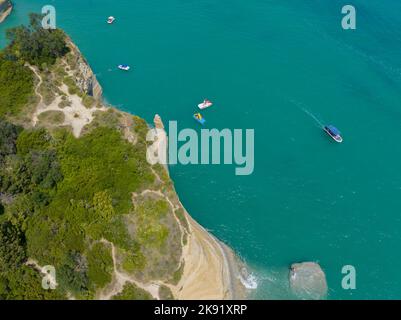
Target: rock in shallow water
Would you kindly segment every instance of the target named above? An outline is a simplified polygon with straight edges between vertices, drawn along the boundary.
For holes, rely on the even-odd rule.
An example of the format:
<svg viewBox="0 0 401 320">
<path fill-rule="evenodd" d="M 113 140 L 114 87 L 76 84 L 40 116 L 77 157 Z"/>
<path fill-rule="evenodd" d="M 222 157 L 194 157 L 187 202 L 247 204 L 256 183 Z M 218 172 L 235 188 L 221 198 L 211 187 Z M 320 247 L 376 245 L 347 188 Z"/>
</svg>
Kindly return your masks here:
<svg viewBox="0 0 401 320">
<path fill-rule="evenodd" d="M 325 275 L 323 271 L 320 266 L 316 263 L 312 262 L 305 262 L 303 263 L 296 263 L 291 266 L 290 275 L 290 286 L 294 294 L 301 299 L 312 299 L 317 300 L 326 298 L 327 292 L 327 284 Z"/>
</svg>

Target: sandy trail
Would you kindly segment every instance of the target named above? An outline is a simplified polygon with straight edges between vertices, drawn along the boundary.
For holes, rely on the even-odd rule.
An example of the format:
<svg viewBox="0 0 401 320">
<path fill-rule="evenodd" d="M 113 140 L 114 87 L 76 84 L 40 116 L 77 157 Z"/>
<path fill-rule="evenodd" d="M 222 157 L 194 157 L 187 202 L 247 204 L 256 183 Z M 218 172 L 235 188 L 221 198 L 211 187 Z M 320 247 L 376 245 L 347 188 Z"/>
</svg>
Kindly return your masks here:
<svg viewBox="0 0 401 320">
<path fill-rule="evenodd" d="M 102 238 L 101 242 L 111 246 L 113 263 L 114 271 L 114 279 L 112 288 L 108 292 L 104 292 L 100 293 L 98 299 L 101 300 L 109 300 L 115 295 L 121 292 L 123 288 L 126 283 L 130 283 L 134 284 L 138 287 L 146 291 L 155 299 L 159 300 L 159 289 L 160 285 L 157 283 L 143 283 L 136 280 L 131 276 L 123 272 L 119 271 L 117 263 L 116 250 L 114 244 Z"/>
<path fill-rule="evenodd" d="M 39 81 L 35 89 L 35 93 L 40 99 L 37 107 L 32 117 L 32 125 L 36 126 L 39 121 L 39 115 L 45 112 L 52 111 L 62 112 L 64 115 L 64 121 L 60 126 L 71 126 L 74 137 L 79 137 L 83 128 L 93 121 L 95 111 L 105 111 L 108 109 L 104 106 L 100 108 L 94 107 L 88 108 L 83 105 L 82 100 L 78 95 L 71 95 L 68 91 L 68 87 L 64 84 L 59 88 L 67 97 L 70 102 L 70 106 L 62 108 L 58 106 L 62 100 L 62 96 L 57 95 L 54 101 L 49 105 L 45 105 L 43 97 L 40 93 L 39 89 L 43 82 L 43 80 L 41 76 L 34 67 L 30 66 L 29 67 L 35 74 Z"/>
<path fill-rule="evenodd" d="M 39 91 L 39 89 L 43 82 L 42 78 L 36 70 L 35 68 L 29 65 L 28 66 L 34 74 L 35 74 L 39 81 L 34 90 L 35 93 L 40 99 L 38 104 L 38 108 L 43 108 L 43 97 Z"/>
</svg>

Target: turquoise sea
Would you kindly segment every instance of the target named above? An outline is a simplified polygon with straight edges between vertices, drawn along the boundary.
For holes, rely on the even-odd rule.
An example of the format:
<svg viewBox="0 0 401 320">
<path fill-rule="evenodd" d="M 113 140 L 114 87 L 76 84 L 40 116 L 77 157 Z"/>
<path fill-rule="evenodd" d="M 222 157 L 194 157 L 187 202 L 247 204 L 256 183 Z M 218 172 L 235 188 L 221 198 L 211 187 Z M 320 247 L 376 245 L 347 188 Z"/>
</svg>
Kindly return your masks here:
<svg viewBox="0 0 401 320">
<path fill-rule="evenodd" d="M 6 28 L 26 22 L 28 12 L 40 12 L 42 5 L 51 4 L 57 8 L 57 24 L 68 32 L 87 58 L 103 86 L 105 99 L 119 108 L 139 115 L 151 122 L 155 113 L 159 113 L 164 121 L 177 120 L 180 128 L 199 128 L 191 117 L 197 105 L 205 96 L 215 102 L 215 106 L 204 112 L 208 128 L 255 129 L 255 170 L 252 176 L 234 176 L 234 166 L 212 165 L 170 166 L 171 174 L 181 200 L 192 216 L 215 235 L 233 248 L 249 265 L 258 282 L 258 288 L 251 293 L 252 298 L 274 299 L 289 298 L 287 275 L 290 263 L 301 261 L 318 261 L 327 275 L 330 299 L 401 299 L 401 90 L 401 2 L 397 0 L 351 0 L 357 9 L 357 30 L 344 31 L 341 27 L 343 1 L 337 0 L 113 0 L 15 0 L 16 7 L 12 16 L 0 27 L 1 45 L 5 44 L 4 33 Z M 353 265 L 357 271 L 357 289 L 349 292 L 341 288 L 341 270 L 344 265 Z M 335 124 L 343 132 L 344 143 L 340 145 L 330 140 L 319 127 L 319 122 Z M 126 62 L 135 68 L 129 73 L 118 72 L 115 65 Z M 109 15 L 117 17 L 116 24 L 109 26 L 104 22 Z"/>
</svg>

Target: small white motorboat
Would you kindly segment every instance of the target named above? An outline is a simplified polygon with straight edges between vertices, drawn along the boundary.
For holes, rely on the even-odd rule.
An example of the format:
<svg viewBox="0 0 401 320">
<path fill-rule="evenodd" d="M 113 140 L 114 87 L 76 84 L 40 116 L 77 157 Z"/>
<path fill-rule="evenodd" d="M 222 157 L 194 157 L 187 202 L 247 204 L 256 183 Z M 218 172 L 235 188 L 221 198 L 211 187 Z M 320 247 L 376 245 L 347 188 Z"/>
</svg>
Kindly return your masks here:
<svg viewBox="0 0 401 320">
<path fill-rule="evenodd" d="M 204 109 L 211 107 L 213 104 L 212 102 L 207 99 L 205 99 L 202 103 L 198 104 L 199 109 L 203 110 Z"/>
<path fill-rule="evenodd" d="M 130 70 L 130 66 L 122 64 L 123 65 L 119 65 L 118 68 L 121 70 L 125 71 L 129 71 Z"/>
<path fill-rule="evenodd" d="M 108 24 L 112 24 L 115 20 L 116 19 L 112 16 L 110 16 L 107 21 Z"/>
</svg>

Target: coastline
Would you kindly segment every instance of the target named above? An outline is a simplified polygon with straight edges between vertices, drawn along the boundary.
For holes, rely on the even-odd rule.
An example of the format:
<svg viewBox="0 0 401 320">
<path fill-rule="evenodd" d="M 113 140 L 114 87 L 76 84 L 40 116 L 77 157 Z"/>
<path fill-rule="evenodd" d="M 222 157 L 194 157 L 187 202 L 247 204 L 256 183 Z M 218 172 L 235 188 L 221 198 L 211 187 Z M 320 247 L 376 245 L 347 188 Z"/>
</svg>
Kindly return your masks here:
<svg viewBox="0 0 401 320">
<path fill-rule="evenodd" d="M 13 9 L 13 5 L 11 4 L 5 11 L 0 14 L 0 23 L 4 22 L 6 19 L 11 13 Z"/>
<path fill-rule="evenodd" d="M 177 300 L 237 300 L 246 298 L 246 289 L 240 279 L 241 271 L 245 266 L 235 254 L 233 250 L 210 233 L 202 226 L 194 220 L 182 204 L 175 189 L 178 205 L 182 209 L 189 228 L 187 243 L 183 247 L 182 259 L 184 264 L 184 268 L 182 276 L 178 284 L 171 287 L 173 294 Z M 156 114 L 154 120 L 155 127 L 160 130 L 158 138 L 156 143 L 166 142 L 163 146 L 165 155 L 167 155 L 168 143 L 168 137 L 162 119 Z M 170 178 L 168 165 L 163 165 L 164 169 Z"/>
<path fill-rule="evenodd" d="M 235 254 L 233 250 L 209 233 L 206 229 L 196 222 L 184 208 L 173 185 L 172 189 L 175 207 L 183 209 L 184 214 L 184 218 L 188 224 L 188 230 L 185 229 L 181 222 L 177 219 L 183 234 L 187 234 L 187 241 L 182 243 L 182 262 L 184 263 L 183 272 L 181 278 L 177 284 L 170 284 L 167 286 L 171 289 L 175 299 L 184 300 L 221 300 L 246 299 L 246 289 L 240 280 L 240 275 L 244 265 Z M 68 42 L 70 46 L 76 53 L 78 57 L 78 61 L 77 65 L 81 75 L 77 81 L 79 86 L 85 91 L 92 94 L 106 109 L 114 109 L 122 114 L 126 113 L 110 105 L 106 105 L 103 99 L 102 88 L 98 82 L 88 62 L 73 41 L 68 37 Z M 155 121 L 155 126 L 163 131 L 164 138 L 168 139 L 162 120 L 159 116 L 157 121 Z M 164 169 L 171 181 L 167 164 Z M 74 134 L 79 136 L 83 127 Z M 167 142 L 165 146 L 167 149 Z"/>
<path fill-rule="evenodd" d="M 183 256 L 185 263 L 183 275 L 180 281 L 173 292 L 175 297 L 180 300 L 232 300 L 245 299 L 246 295 L 245 288 L 239 280 L 239 264 L 234 252 L 226 245 L 212 235 L 191 217 L 188 212 L 184 209 L 185 215 L 190 227 L 190 231 L 188 243 L 184 248 Z"/>
<path fill-rule="evenodd" d="M 190 300 L 229 300 L 246 298 L 246 289 L 240 281 L 240 275 L 243 264 L 232 249 L 210 233 L 191 217 L 180 201 L 176 191 L 172 185 L 175 200 L 184 213 L 184 218 L 188 224 L 187 241 L 182 248 L 182 259 L 184 263 L 183 272 L 177 285 L 167 285 L 172 291 L 175 299 Z M 102 88 L 88 62 L 72 39 L 67 35 L 66 41 L 68 45 L 77 55 L 76 67 L 79 76 L 76 80 L 76 85 L 86 94 L 93 96 L 95 100 L 100 102 L 102 108 L 96 107 L 88 108 L 83 105 L 81 99 L 75 94 L 70 94 L 65 84 L 61 90 L 71 102 L 71 106 L 59 107 L 61 101 L 58 97 L 49 105 L 44 104 L 44 98 L 38 90 L 42 82 L 42 78 L 34 67 L 29 67 L 37 79 L 35 91 L 38 101 L 29 124 L 34 127 L 39 121 L 39 115 L 48 111 L 63 113 L 65 118 L 62 125 L 71 126 L 73 135 L 78 138 L 86 125 L 92 122 L 95 112 L 114 108 L 117 112 L 125 113 L 111 105 L 107 105 L 103 99 Z M 0 14 L 0 23 L 10 15 L 13 9 L 13 4 Z M 167 164 L 164 168 L 170 178 Z"/>
</svg>

